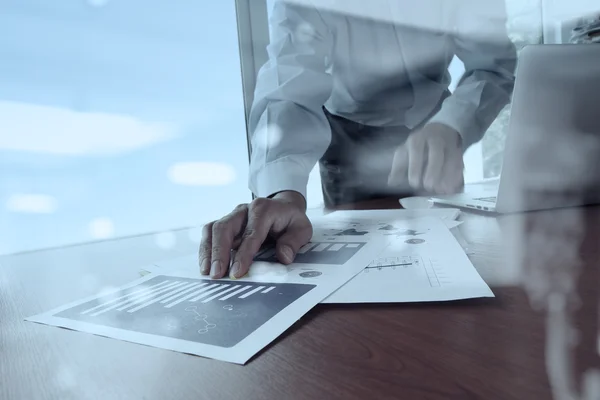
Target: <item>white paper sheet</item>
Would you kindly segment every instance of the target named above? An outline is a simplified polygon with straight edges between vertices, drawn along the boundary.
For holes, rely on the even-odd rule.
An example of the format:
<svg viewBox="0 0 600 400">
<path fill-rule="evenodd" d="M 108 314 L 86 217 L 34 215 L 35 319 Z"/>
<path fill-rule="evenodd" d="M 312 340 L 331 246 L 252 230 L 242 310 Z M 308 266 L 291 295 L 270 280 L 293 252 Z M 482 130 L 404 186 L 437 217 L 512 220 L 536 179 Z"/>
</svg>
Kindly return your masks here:
<svg viewBox="0 0 600 400">
<path fill-rule="evenodd" d="M 317 229 L 312 241 L 304 248 L 294 264 L 287 266 L 260 261 L 254 263 L 248 276 L 238 280 L 216 280 L 200 277 L 197 256 L 192 255 L 147 268 L 151 272 L 162 270 L 163 274 L 152 273 L 111 293 L 98 294 L 32 317 L 27 320 L 175 351 L 243 364 L 287 329 L 318 303 L 362 270 L 385 246 L 384 241 L 370 241 L 366 238 L 349 238 L 345 240 L 321 235 Z M 273 253 L 267 250 L 257 257 L 263 260 L 272 260 Z"/>
<path fill-rule="evenodd" d="M 428 217 L 424 218 L 376 221 L 372 219 L 361 219 L 353 216 L 352 221 L 337 218 L 322 222 L 321 228 L 328 234 L 344 240 L 348 237 L 364 237 L 374 241 L 386 240 L 390 244 L 367 268 L 326 299 L 323 303 L 356 303 L 419 302 L 442 301 L 495 296 L 480 276 L 457 241 L 439 218 Z"/>
<path fill-rule="evenodd" d="M 403 209 L 381 210 L 350 210 L 338 211 L 331 213 L 326 216 L 326 220 L 336 220 L 349 222 L 354 218 L 359 218 L 363 220 L 381 221 L 390 220 L 394 221 L 428 217 L 433 217 L 441 219 L 450 229 L 456 227 L 461 223 L 455 220 L 460 216 L 460 210 L 455 208 L 433 208 L 429 209 Z"/>
<path fill-rule="evenodd" d="M 456 228 L 462 224 L 464 222 L 462 221 L 443 221 L 445 226 L 453 232 L 452 229 Z"/>
</svg>

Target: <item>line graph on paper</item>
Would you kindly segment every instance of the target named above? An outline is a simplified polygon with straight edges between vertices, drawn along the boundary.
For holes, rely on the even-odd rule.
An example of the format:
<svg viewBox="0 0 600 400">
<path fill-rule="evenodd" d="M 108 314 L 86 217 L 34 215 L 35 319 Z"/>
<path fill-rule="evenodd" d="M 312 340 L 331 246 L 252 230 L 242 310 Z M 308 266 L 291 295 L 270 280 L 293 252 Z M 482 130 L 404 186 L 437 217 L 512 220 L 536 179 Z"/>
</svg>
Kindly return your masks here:
<svg viewBox="0 0 600 400">
<path fill-rule="evenodd" d="M 97 297 L 91 300 L 55 314 L 55 316 L 110 327 L 225 347 L 231 347 L 238 343 L 290 304 L 316 286 L 307 284 L 236 282 L 230 281 L 216 282 L 212 280 L 163 276 L 156 276 L 130 288 Z"/>
<path fill-rule="evenodd" d="M 390 273 L 396 271 L 400 272 L 406 270 L 420 274 L 426 277 L 431 287 L 440 287 L 451 283 L 448 277 L 445 273 L 440 263 L 433 259 L 424 260 L 419 256 L 415 255 L 407 256 L 382 257 L 375 260 L 364 269 L 363 274 L 371 274 L 381 272 L 385 272 Z"/>
</svg>

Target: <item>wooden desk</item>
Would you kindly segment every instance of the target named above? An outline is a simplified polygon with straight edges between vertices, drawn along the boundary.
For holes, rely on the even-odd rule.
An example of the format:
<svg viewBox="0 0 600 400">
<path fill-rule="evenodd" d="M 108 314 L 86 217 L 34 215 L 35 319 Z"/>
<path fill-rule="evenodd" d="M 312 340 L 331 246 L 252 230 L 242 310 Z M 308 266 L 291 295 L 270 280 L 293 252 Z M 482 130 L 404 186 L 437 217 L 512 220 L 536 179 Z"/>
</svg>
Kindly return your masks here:
<svg viewBox="0 0 600 400">
<path fill-rule="evenodd" d="M 599 246 L 600 208 L 583 208 L 495 218 L 464 213 L 460 230 L 473 253 L 472 260 L 498 297 L 491 299 L 438 304 L 318 306 L 244 367 L 23 321 L 24 318 L 91 294 L 103 286 L 119 285 L 136 278 L 139 266 L 196 251 L 197 236 L 184 230 L 160 236 L 146 236 L 0 258 L 0 399 L 347 399 L 551 399 L 553 394 L 579 390 L 586 369 L 598 365 L 597 338 L 598 334 Z M 357 208 L 388 208 L 398 206 L 396 201 L 359 204 Z M 596 375 L 588 375 L 584 381 L 598 384 Z"/>
</svg>

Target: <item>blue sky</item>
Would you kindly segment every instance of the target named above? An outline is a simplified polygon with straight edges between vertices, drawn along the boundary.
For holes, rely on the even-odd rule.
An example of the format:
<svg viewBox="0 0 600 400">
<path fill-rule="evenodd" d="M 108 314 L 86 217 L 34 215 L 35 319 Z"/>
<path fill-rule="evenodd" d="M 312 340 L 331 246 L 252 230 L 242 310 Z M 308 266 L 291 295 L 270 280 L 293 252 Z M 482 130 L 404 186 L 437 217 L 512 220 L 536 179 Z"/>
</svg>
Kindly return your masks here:
<svg viewBox="0 0 600 400">
<path fill-rule="evenodd" d="M 248 168 L 244 118 L 234 4 L 228 1 L 208 2 L 187 1 L 174 7 L 157 0 L 148 1 L 108 2 L 102 7 L 93 6 L 104 2 L 47 2 L 40 0 L 9 0 L 0 17 L 0 129 L 0 254 L 198 224 L 217 217 L 250 197 L 246 182 Z"/>
</svg>

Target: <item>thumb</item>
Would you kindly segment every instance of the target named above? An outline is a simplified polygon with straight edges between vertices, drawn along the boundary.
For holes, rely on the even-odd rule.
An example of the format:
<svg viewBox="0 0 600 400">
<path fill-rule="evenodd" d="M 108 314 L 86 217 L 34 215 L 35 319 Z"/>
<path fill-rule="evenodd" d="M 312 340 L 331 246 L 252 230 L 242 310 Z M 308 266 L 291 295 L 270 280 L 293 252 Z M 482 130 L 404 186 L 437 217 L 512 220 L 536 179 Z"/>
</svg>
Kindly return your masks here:
<svg viewBox="0 0 600 400">
<path fill-rule="evenodd" d="M 284 264 L 289 264 L 293 262 L 297 253 L 300 249 L 303 246 L 309 242 L 312 236 L 312 227 L 310 226 L 300 228 L 296 227 L 291 227 L 282 235 L 276 240 L 276 254 L 279 261 Z"/>
<path fill-rule="evenodd" d="M 406 182 L 408 178 L 408 174 L 409 160 L 408 149 L 404 146 L 400 146 L 394 154 L 391 171 L 388 180 L 388 185 L 393 186 L 400 185 Z"/>
</svg>

